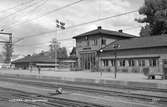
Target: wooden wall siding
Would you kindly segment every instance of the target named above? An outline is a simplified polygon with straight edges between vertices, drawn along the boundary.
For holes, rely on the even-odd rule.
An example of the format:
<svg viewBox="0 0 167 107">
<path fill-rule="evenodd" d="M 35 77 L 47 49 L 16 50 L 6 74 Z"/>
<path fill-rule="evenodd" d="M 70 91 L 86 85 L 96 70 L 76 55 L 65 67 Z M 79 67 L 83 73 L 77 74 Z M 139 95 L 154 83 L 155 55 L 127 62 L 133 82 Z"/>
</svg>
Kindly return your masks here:
<svg viewBox="0 0 167 107">
<path fill-rule="evenodd" d="M 146 67 L 149 67 L 152 72 L 163 72 L 163 67 L 162 69 L 163 65 L 162 60 L 163 60 L 167 59 L 167 47 L 156 47 L 152 48 L 138 49 L 121 50 L 117 50 L 117 51 L 118 64 L 119 70 L 126 69 L 131 72 L 132 71 L 135 69 L 136 69 L 140 72 L 142 72 L 142 69 Z M 100 54 L 100 58 L 101 60 L 99 61 L 102 61 L 104 59 L 114 59 L 114 55 L 113 51 L 107 51 L 109 52 L 102 51 L 104 52 Z M 135 60 L 135 64 L 138 66 L 130 67 L 132 66 L 126 66 L 128 65 L 127 62 L 128 59 L 132 59 Z M 113 66 L 104 66 L 101 64 L 100 67 L 100 68 L 105 69 L 110 69 L 111 72 L 112 70 L 113 72 L 114 68 Z M 150 66 L 149 60 L 151 59 L 155 59 L 157 60 L 156 64 L 157 62 L 156 66 Z M 139 60 L 140 60 L 143 59 L 145 60 L 145 66 L 139 66 L 138 62 L 136 61 Z M 124 67 L 119 65 L 120 64 L 119 61 L 123 59 L 127 60 L 126 61 L 126 63 Z M 98 62 L 100 63 L 102 63 L 102 62 Z"/>
<path fill-rule="evenodd" d="M 129 49 L 125 50 L 117 50 L 117 56 L 140 56 L 138 55 L 143 56 L 149 55 L 147 56 L 156 55 L 163 54 L 167 54 L 167 47 L 158 47 L 156 48 L 151 48 L 137 49 L 131 49 L 127 50 Z M 114 56 L 114 54 L 113 50 L 111 51 L 105 51 L 107 52 L 103 51 L 104 52 L 100 54 L 100 57 L 109 57 Z"/>
</svg>

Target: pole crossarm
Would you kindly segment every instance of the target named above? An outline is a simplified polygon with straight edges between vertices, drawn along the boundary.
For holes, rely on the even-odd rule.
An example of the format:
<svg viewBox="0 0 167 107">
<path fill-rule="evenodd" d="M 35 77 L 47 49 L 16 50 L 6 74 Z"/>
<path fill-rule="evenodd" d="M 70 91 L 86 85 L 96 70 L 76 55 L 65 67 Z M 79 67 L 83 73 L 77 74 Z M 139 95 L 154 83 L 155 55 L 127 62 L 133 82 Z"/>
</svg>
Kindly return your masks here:
<svg viewBox="0 0 167 107">
<path fill-rule="evenodd" d="M 9 43 L 11 42 L 5 41 L 0 41 L 0 43 Z"/>
<path fill-rule="evenodd" d="M 12 33 L 0 32 L 0 34 L 8 35 L 12 35 Z"/>
<path fill-rule="evenodd" d="M 7 44 L 9 46 L 7 46 L 9 49 L 8 53 L 6 55 L 6 60 L 5 58 L 6 62 L 7 63 L 11 63 L 12 53 L 12 44 L 13 46 L 12 39 L 12 33 L 0 32 L 0 34 L 5 35 L 6 35 L 10 38 L 9 39 L 8 41 L 0 41 L 0 43 L 5 43 L 5 46 Z"/>
<path fill-rule="evenodd" d="M 0 41 L 2 43 L 12 43 L 12 33 L 2 32 L 0 32 L 0 34 L 4 35 L 8 35 L 9 37 L 9 41 Z"/>
</svg>

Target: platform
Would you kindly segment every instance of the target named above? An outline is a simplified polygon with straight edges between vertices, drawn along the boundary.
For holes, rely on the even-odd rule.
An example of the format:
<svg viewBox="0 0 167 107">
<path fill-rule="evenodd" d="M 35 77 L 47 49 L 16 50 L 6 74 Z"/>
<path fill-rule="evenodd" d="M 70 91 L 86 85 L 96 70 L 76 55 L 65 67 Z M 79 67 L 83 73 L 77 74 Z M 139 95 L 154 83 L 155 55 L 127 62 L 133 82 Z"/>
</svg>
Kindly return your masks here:
<svg viewBox="0 0 167 107">
<path fill-rule="evenodd" d="M 154 88 L 167 89 L 167 80 L 155 79 L 157 80 L 148 80 L 146 76 L 143 75 L 145 74 L 139 73 L 117 73 L 117 78 L 115 78 L 114 73 L 110 72 L 102 72 L 104 73 L 99 72 L 81 71 L 72 71 L 74 72 L 67 70 L 69 69 L 63 69 L 55 71 L 41 71 L 39 75 L 38 71 L 33 71 L 31 72 L 27 70 L 9 70 L 1 69 L 0 72 L 1 75 L 14 75 L 26 77 L 40 78 L 51 79 L 56 79 L 72 81 L 86 82 L 101 83 L 105 84 L 106 83 L 114 83 L 114 82 L 121 85 L 121 84 L 123 85 L 140 86 L 149 87 L 147 86 Z"/>
</svg>

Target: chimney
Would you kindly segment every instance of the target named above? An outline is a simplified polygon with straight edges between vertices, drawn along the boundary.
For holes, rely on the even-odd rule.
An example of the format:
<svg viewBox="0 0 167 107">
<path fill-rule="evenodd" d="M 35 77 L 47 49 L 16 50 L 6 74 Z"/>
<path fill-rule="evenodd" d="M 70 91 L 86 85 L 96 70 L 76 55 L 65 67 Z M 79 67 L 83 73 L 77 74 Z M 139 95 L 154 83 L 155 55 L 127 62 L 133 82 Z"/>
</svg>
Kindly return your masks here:
<svg viewBox="0 0 167 107">
<path fill-rule="evenodd" d="M 102 27 L 100 26 L 98 26 L 98 29 L 102 29 Z"/>
<path fill-rule="evenodd" d="M 32 55 L 28 54 L 27 57 L 30 57 Z"/>
<path fill-rule="evenodd" d="M 117 31 L 121 33 L 124 31 L 121 29 L 119 30 Z"/>
</svg>

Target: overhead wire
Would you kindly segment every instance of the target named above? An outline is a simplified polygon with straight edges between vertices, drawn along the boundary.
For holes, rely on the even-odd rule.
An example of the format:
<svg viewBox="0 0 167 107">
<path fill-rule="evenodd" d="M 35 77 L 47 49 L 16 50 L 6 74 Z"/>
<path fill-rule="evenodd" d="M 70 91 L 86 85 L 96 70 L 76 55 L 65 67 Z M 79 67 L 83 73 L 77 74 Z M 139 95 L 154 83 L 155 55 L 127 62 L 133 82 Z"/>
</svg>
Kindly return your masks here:
<svg viewBox="0 0 167 107">
<path fill-rule="evenodd" d="M 33 11 L 33 12 L 44 5 L 47 1 L 48 3 L 48 0 L 41 0 L 40 4 L 37 5 L 33 7 L 31 11 Z"/>
<path fill-rule="evenodd" d="M 98 19 L 86 22 L 71 26 L 65 28 L 68 29 L 69 29 L 85 25 L 92 23 L 93 23 L 105 20 L 112 18 L 117 17 L 124 15 L 130 14 L 139 11 L 137 10 L 133 10 L 135 11 L 131 11 L 123 13 L 116 15 L 105 17 L 101 18 L 100 16 Z M 43 35 L 44 34 L 56 32 L 58 30 L 55 31 L 56 30 L 50 31 L 49 31 L 41 33 L 39 35 L 37 34 L 33 35 L 35 34 L 31 35 L 21 38 L 20 39 L 19 37 L 20 41 L 26 38 L 31 38 L 32 37 L 41 35 L 42 34 Z M 52 11 L 48 12 L 49 13 L 42 15 L 44 16 L 40 16 L 36 18 L 30 20 L 28 21 L 32 21 L 45 16 L 49 14 L 53 13 L 53 11 L 51 12 Z M 33 45 L 28 45 L 30 46 L 22 45 L 16 45 L 14 46 L 22 47 L 26 47 L 35 46 Z M 62 7 L 57 9 L 57 10 L 55 8 L 55 11 L 57 11 L 60 9 L 60 10 L 66 8 L 65 6 Z M 58 40 L 59 41 L 69 40 L 73 38 L 64 38 L 66 39 Z M 79 2 L 83 1 L 84 0 L 79 0 L 79 1 L 73 4 L 73 5 Z M 40 46 L 41 44 L 45 45 L 48 45 L 48 42 L 47 44 L 41 43 L 40 42 Z M 127 30 L 131 29 L 129 28 L 125 29 Z M 68 5 L 66 6 L 70 6 L 72 5 Z M 17 23 L 14 25 L 18 24 L 20 23 Z M 37 7 L 38 9 L 38 6 Z"/>
<path fill-rule="evenodd" d="M 19 45 L 15 44 L 15 46 L 24 47 L 35 47 L 40 45 L 44 46 L 42 45 L 48 45 L 48 43 L 44 42 L 42 43 L 37 44 L 25 45 Z M 140 25 L 138 26 L 129 27 L 127 28 L 121 30 L 130 30 L 138 28 L 139 28 L 143 27 Z M 58 39 L 58 41 L 63 41 L 72 40 L 71 36 L 70 38 Z M 73 40 L 73 42 L 74 42 L 74 41 Z M 73 44 L 74 46 L 74 43 Z"/>
<path fill-rule="evenodd" d="M 11 29 L 12 27 L 10 26 L 14 26 L 20 24 L 27 23 L 31 21 L 33 21 L 48 15 L 58 11 L 66 8 L 72 6 L 81 2 L 85 0 L 78 0 L 78 1 L 71 3 L 70 3 L 59 8 L 54 9 L 45 13 L 46 14 L 42 14 L 36 17 L 23 22 L 19 22 L 14 24 L 7 27 L 6 29 Z"/>
<path fill-rule="evenodd" d="M 2 20 L 4 20 L 9 17 L 21 11 L 23 11 L 28 8 L 32 7 L 34 4 L 39 3 L 37 2 L 33 3 L 33 2 L 34 1 L 30 2 L 27 4 L 26 5 L 28 6 L 24 7 L 22 5 L 23 8 L 16 10 L 14 10 L 16 11 L 8 15 L 4 16 L 0 18 Z M 32 4 L 31 5 L 31 3 L 32 3 Z M 30 4 L 30 5 L 29 6 L 29 4 Z"/>
<path fill-rule="evenodd" d="M 41 0 L 40 0 L 36 1 L 34 2 L 36 3 L 31 2 L 26 6 L 18 10 L 17 10 L 14 12 L 10 14 L 0 18 L 1 21 L 3 21 L 9 18 L 9 17 L 14 15 L 18 13 L 19 12 L 23 11 L 30 8 L 39 3 L 39 1 L 41 2 Z M 0 27 L 2 27 L 6 26 L 4 25 L 2 26 Z M 42 1 L 43 1 L 44 0 L 42 0 Z"/>
<path fill-rule="evenodd" d="M 130 11 L 119 14 L 106 17 L 101 18 L 94 20 L 82 23 L 74 25 L 67 27 L 66 26 L 66 30 L 69 29 L 81 26 L 86 25 L 88 24 L 97 22 L 109 19 L 116 17 L 117 17 L 129 14 L 136 12 L 138 11 L 136 10 L 132 10 L 134 11 Z M 53 30 L 51 31 L 41 32 L 41 33 L 29 35 L 27 36 L 23 36 L 25 37 L 20 38 L 14 42 L 16 43 L 24 39 L 29 38 L 30 38 L 43 35 L 56 32 L 60 30 Z"/>
<path fill-rule="evenodd" d="M 40 3 L 33 7 L 32 5 L 33 8 L 28 10 L 30 11 L 29 12 L 33 11 L 33 12 L 37 9 L 44 5 L 48 0 L 42 0 L 39 2 Z M 6 26 L 8 27 L 12 25 L 13 24 L 15 24 L 19 22 L 17 21 L 16 21 L 12 23 L 11 22 L 9 26 L 6 25 L 3 25 L 3 28 L 6 28 Z M 26 11 L 26 13 L 27 13 L 27 12 Z"/>
<path fill-rule="evenodd" d="M 14 46 L 25 47 L 32 47 L 38 45 L 42 45 L 49 44 L 49 41 L 48 43 L 44 42 L 36 44 L 24 45 L 20 45 L 14 44 Z M 70 37 L 70 38 L 59 39 L 56 41 L 65 41 L 73 39 Z"/>
<path fill-rule="evenodd" d="M 14 6 L 7 9 L 1 10 L 0 9 L 0 13 L 4 13 L 8 11 L 19 7 L 24 5 L 28 3 L 31 3 L 29 2 L 32 1 L 31 2 L 35 0 L 29 0 L 31 1 L 29 1 L 21 3 L 18 4 Z"/>
</svg>

